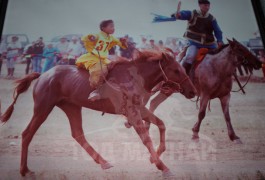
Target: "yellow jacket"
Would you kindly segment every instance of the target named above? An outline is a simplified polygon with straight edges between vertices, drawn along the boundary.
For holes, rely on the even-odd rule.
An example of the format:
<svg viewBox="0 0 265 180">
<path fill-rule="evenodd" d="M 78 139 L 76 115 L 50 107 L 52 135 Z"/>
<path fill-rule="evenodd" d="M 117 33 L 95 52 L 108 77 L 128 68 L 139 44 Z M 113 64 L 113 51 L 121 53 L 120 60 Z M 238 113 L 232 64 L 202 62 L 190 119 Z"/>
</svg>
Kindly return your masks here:
<svg viewBox="0 0 265 180">
<path fill-rule="evenodd" d="M 117 45 L 124 49 L 127 48 L 127 45 L 119 39 L 118 39 L 111 35 L 106 34 L 106 33 L 101 31 L 100 33 L 96 34 L 90 34 L 82 37 L 82 39 L 81 39 L 84 44 L 85 47 L 88 52 L 98 56 L 98 52 L 100 54 L 101 58 L 107 58 L 108 56 L 109 50 L 113 47 Z"/>
<path fill-rule="evenodd" d="M 84 54 L 77 59 L 76 64 L 76 65 L 80 67 L 84 67 L 92 72 L 91 68 L 95 67 L 95 65 L 101 61 L 104 65 L 111 63 L 108 59 L 109 51 L 112 47 L 117 45 L 121 47 L 122 48 L 127 48 L 127 46 L 126 42 L 120 40 L 111 35 L 107 35 L 106 33 L 102 32 L 101 32 L 97 34 L 90 34 L 82 37 L 81 41 L 82 40 L 86 49 L 89 52 L 86 54 Z M 100 70 L 99 67 L 98 70 Z M 95 71 L 95 70 L 96 69 L 92 70 Z"/>
</svg>

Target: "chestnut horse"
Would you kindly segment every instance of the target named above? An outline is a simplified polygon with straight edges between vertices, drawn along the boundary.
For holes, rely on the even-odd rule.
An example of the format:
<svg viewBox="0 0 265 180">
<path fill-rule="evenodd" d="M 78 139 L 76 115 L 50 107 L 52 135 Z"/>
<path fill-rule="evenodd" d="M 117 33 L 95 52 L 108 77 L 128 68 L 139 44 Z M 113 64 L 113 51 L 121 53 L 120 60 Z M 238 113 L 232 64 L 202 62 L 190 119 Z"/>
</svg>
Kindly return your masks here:
<svg viewBox="0 0 265 180">
<path fill-rule="evenodd" d="M 169 53 L 165 52 L 144 51 L 139 53 L 138 57 L 132 61 L 123 61 L 115 64 L 109 72 L 106 78 L 107 80 L 100 89 L 102 99 L 92 102 L 88 100 L 89 93 L 95 90 L 90 86 L 89 79 L 89 73 L 85 70 L 69 65 L 57 66 L 43 74 L 33 73 L 17 81 L 18 84 L 14 92 L 14 101 L 4 114 L 0 117 L 3 123 L 8 121 L 14 109 L 14 105 L 19 95 L 27 90 L 34 79 L 37 79 L 33 89 L 34 105 L 34 114 L 29 124 L 22 134 L 22 147 L 20 171 L 22 176 L 31 172 L 27 165 L 28 147 L 35 133 L 48 116 L 55 106 L 63 110 L 67 116 L 70 123 L 72 136 L 103 169 L 107 169 L 113 166 L 108 162 L 97 152 L 93 148 L 86 140 L 83 132 L 81 111 L 82 107 L 88 108 L 106 113 L 125 115 L 130 123 L 138 134 L 143 143 L 147 148 L 151 155 L 152 162 L 154 162 L 158 169 L 162 171 L 164 176 L 172 175 L 168 168 L 159 157 L 165 150 L 165 126 L 163 122 L 145 107 L 145 99 L 150 97 L 153 88 L 158 84 L 164 81 L 172 83 L 181 87 L 183 95 L 187 98 L 193 98 L 196 94 L 196 90 L 192 83 L 179 63 Z M 154 148 L 152 141 L 146 128 L 142 120 L 155 124 L 159 128 L 160 136 L 160 144 L 156 152 Z"/>
<path fill-rule="evenodd" d="M 242 143 L 239 137 L 235 133 L 231 121 L 229 110 L 230 93 L 232 89 L 232 84 L 233 82 L 232 77 L 236 70 L 239 65 L 243 65 L 251 69 L 257 69 L 261 68 L 261 63 L 256 56 L 255 56 L 245 47 L 236 40 L 234 38 L 233 41 L 229 40 L 229 44 L 224 46 L 219 52 L 211 53 L 207 54 L 203 61 L 199 64 L 194 73 L 193 81 L 198 93 L 198 95 L 200 98 L 200 107 L 198 116 L 198 120 L 192 129 L 193 133 L 192 140 L 199 140 L 199 132 L 201 123 L 205 116 L 207 106 L 211 99 L 219 98 L 221 103 L 222 108 L 228 130 L 228 133 L 230 140 L 240 144 Z M 170 96 L 173 92 L 171 90 L 171 94 L 164 95 L 160 92 L 150 103 L 150 111 L 154 112 L 157 107 Z M 147 121 L 147 128 L 150 124 Z"/>
</svg>

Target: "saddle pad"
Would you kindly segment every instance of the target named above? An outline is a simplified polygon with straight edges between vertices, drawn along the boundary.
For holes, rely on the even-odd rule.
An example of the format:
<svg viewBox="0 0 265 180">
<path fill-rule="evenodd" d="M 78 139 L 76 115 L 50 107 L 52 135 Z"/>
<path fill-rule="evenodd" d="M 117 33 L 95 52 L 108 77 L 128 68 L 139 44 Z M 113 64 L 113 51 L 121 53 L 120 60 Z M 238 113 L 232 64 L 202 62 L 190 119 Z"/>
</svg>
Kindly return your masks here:
<svg viewBox="0 0 265 180">
<path fill-rule="evenodd" d="M 209 49 L 205 48 L 200 48 L 198 52 L 196 57 L 196 61 L 200 61 L 199 62 L 203 60 L 208 52 L 209 52 Z"/>
</svg>

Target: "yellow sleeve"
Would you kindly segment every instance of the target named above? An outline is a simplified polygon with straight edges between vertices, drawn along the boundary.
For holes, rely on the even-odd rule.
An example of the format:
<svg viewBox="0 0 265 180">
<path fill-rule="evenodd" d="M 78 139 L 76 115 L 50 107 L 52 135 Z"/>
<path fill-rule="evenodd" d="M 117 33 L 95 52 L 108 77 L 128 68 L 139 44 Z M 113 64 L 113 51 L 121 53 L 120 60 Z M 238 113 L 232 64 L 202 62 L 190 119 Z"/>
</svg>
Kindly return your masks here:
<svg viewBox="0 0 265 180">
<path fill-rule="evenodd" d="M 120 41 L 121 40 L 113 36 L 112 37 L 112 42 L 109 49 L 113 48 L 112 47 L 117 45 L 124 49 L 128 48 L 127 47 L 127 44 Z"/>
<path fill-rule="evenodd" d="M 97 36 L 99 35 L 93 34 L 89 34 L 87 35 L 82 37 L 81 39 L 84 45 L 84 46 L 88 52 L 92 52 L 92 51 L 96 45 L 97 42 L 99 37 Z"/>
</svg>

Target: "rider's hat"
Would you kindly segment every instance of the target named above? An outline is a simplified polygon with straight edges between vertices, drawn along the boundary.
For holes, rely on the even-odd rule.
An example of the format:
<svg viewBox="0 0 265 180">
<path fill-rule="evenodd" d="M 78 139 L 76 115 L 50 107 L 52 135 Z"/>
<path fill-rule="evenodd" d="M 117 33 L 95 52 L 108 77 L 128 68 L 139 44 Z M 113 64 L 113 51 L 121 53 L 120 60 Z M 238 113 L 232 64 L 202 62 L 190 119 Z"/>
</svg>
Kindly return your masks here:
<svg viewBox="0 0 265 180">
<path fill-rule="evenodd" d="M 206 0 L 198 0 L 198 3 L 201 4 L 210 4 L 210 1 Z"/>
</svg>

